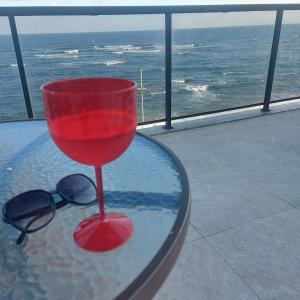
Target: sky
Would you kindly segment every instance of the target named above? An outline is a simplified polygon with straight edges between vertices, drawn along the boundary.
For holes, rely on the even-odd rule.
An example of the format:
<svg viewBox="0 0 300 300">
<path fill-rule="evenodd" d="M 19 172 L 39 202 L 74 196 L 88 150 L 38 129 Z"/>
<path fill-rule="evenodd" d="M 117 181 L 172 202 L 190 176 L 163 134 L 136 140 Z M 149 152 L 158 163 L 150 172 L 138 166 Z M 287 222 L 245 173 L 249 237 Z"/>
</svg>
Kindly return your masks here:
<svg viewBox="0 0 300 300">
<path fill-rule="evenodd" d="M 111 31 L 146 30 L 155 30 L 164 28 L 164 19 L 163 15 L 130 15 L 128 16 L 70 16 L 20 17 L 16 17 L 17 28 L 19 33 L 50 33 L 73 32 L 88 32 Z M 300 3 L 300 0 L 291 0 L 287 1 L 281 0 L 216 0 L 131 0 L 124 1 L 118 0 L 34 0 L 0 0 L 0 6 L 32 6 L 37 5 L 54 6 L 58 5 L 65 6 L 95 5 L 100 6 L 111 5 L 171 5 L 206 4 L 267 3 Z M 274 12 L 240 12 L 238 13 L 225 13 L 191 14 L 177 14 L 173 16 L 173 28 L 199 28 L 212 27 L 235 26 L 261 25 L 274 24 L 275 16 Z M 284 16 L 284 23 L 300 23 L 300 11 L 287 11 Z M 10 31 L 6 17 L 0 17 L 0 34 L 9 34 Z"/>
</svg>

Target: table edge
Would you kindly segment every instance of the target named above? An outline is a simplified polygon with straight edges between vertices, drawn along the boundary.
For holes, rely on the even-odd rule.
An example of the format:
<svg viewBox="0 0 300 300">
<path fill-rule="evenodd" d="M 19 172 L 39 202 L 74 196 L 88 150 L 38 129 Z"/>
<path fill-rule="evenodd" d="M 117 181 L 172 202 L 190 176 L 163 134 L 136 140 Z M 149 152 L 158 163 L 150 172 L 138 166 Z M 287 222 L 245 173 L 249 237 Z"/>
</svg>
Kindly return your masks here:
<svg viewBox="0 0 300 300">
<path fill-rule="evenodd" d="M 155 139 L 139 132 L 137 134 L 153 142 L 167 152 L 173 160 L 178 169 L 181 176 L 181 182 L 183 189 L 181 199 L 181 204 L 178 215 L 169 235 L 162 245 L 159 250 L 151 261 L 129 286 L 120 294 L 114 300 L 132 299 L 134 300 L 147 299 L 151 299 L 156 293 L 164 282 L 176 261 L 184 242 L 188 227 L 190 218 L 190 205 L 191 207 L 189 184 L 186 172 L 182 164 L 173 151 L 166 146 Z"/>
</svg>

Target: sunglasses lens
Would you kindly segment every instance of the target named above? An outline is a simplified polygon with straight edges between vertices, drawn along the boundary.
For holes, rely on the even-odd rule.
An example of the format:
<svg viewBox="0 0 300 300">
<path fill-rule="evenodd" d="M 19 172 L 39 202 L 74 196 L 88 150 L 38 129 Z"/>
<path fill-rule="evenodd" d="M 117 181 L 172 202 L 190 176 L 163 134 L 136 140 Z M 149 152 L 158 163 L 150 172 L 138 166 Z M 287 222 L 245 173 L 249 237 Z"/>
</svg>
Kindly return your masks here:
<svg viewBox="0 0 300 300">
<path fill-rule="evenodd" d="M 5 217 L 9 220 L 12 225 L 15 225 L 21 229 L 27 232 L 34 231 L 44 226 L 51 221 L 55 213 L 55 207 L 54 202 L 50 194 L 44 191 L 35 190 L 37 191 L 30 191 L 19 195 L 8 201 L 5 205 Z"/>
<path fill-rule="evenodd" d="M 58 193 L 65 197 L 65 198 L 71 202 L 79 204 L 88 204 L 92 202 L 96 199 L 96 189 L 93 183 L 90 179 L 85 176 L 79 174 L 75 174 L 64 178 L 58 183 L 57 188 Z"/>
</svg>

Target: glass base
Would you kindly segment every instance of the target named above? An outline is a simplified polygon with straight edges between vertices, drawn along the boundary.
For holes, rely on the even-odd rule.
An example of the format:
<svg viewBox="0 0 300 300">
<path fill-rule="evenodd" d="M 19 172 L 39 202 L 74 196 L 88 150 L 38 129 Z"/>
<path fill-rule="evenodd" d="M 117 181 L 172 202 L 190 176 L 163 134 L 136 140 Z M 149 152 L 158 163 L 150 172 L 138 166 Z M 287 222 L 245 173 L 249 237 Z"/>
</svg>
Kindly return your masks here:
<svg viewBox="0 0 300 300">
<path fill-rule="evenodd" d="M 103 252 L 112 250 L 120 246 L 129 240 L 133 232 L 133 227 L 131 222 L 129 218 L 122 214 L 118 213 L 111 212 L 104 215 L 106 216 L 101 216 L 98 214 L 90 217 L 80 222 L 76 228 L 73 234 L 73 238 L 77 245 L 85 250 L 96 252 Z"/>
</svg>

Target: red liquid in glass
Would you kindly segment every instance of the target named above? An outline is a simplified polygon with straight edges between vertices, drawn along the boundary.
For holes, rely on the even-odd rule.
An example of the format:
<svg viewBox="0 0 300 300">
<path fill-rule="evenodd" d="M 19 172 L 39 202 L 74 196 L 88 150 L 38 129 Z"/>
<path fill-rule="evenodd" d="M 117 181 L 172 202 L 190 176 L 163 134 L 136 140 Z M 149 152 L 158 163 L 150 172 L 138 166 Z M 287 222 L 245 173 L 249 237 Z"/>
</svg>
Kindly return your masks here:
<svg viewBox="0 0 300 300">
<path fill-rule="evenodd" d="M 105 111 L 92 111 L 74 115 L 59 117 L 52 121 L 49 125 L 50 132 L 55 142 L 60 149 L 71 158 L 81 163 L 96 166 L 100 166 L 108 162 L 113 160 L 126 150 L 134 136 L 136 127 L 136 121 L 135 116 L 125 112 L 109 110 Z"/>
</svg>

